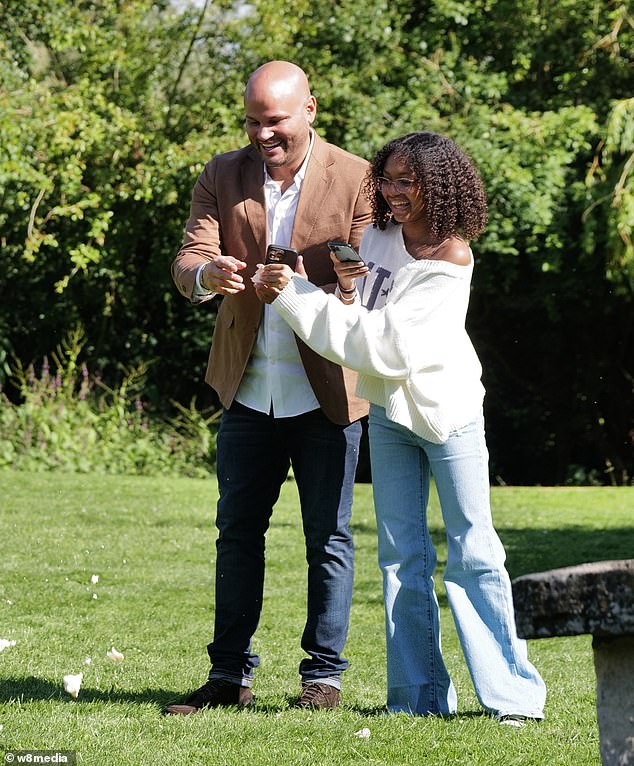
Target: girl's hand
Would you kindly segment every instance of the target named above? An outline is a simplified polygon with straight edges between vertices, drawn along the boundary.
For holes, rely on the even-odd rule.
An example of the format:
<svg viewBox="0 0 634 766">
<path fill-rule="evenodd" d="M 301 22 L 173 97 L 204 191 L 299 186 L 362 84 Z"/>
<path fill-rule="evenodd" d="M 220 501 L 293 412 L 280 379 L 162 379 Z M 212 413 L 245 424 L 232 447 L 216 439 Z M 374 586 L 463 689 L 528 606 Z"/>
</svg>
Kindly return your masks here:
<svg viewBox="0 0 634 766">
<path fill-rule="evenodd" d="M 352 290 L 355 286 L 355 280 L 359 278 L 364 277 L 369 273 L 369 270 L 363 262 L 341 262 L 332 252 L 330 255 L 334 269 L 337 275 L 338 282 L 340 287 L 345 290 Z"/>
<path fill-rule="evenodd" d="M 306 278 L 306 272 L 303 265 L 303 260 L 301 256 L 298 256 L 295 272 L 288 265 L 282 264 L 267 264 L 258 270 L 254 281 L 256 293 L 261 300 L 266 303 L 271 303 L 289 283 L 295 273 Z"/>
<path fill-rule="evenodd" d="M 278 293 L 282 291 L 293 277 L 293 270 L 287 265 L 270 263 L 272 264 L 265 264 L 259 273 L 259 281 L 261 285 L 267 288 L 275 289 Z"/>
</svg>

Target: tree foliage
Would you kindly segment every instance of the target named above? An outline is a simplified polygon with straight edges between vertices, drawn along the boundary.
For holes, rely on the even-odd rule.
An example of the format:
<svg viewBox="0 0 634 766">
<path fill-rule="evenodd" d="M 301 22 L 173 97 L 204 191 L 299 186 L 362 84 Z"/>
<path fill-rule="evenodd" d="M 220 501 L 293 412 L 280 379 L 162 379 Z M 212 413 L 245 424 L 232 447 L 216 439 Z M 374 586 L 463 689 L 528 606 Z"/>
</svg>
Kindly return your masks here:
<svg viewBox="0 0 634 766">
<path fill-rule="evenodd" d="M 308 73 L 319 104 L 317 128 L 327 139 L 368 158 L 389 138 L 422 127 L 447 133 L 472 155 L 484 177 L 490 204 L 490 226 L 475 248 L 477 265 L 469 326 L 484 364 L 493 473 L 506 483 L 629 482 L 633 475 L 632 338 L 634 271 L 634 101 L 631 94 L 634 21 L 627 4 L 614 0 L 454 0 L 390 1 L 267 0 L 176 3 L 145 0 L 0 0 L 0 366 L 14 353 L 26 363 L 47 353 L 78 321 L 87 330 L 89 360 L 107 375 L 120 364 L 151 363 L 147 393 L 157 406 L 173 397 L 187 402 L 194 392 L 211 401 L 200 382 L 216 306 L 192 310 L 172 288 L 168 268 L 181 239 L 191 188 L 205 161 L 214 153 L 242 146 L 242 87 L 250 71 L 268 58 L 296 60 Z"/>
</svg>

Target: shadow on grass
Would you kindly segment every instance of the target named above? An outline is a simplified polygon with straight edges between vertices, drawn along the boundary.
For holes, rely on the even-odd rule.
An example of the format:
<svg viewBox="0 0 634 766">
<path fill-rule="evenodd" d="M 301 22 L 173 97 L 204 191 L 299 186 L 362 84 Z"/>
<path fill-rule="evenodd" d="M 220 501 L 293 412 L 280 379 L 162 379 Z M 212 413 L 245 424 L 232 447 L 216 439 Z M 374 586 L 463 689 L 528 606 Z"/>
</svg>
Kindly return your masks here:
<svg viewBox="0 0 634 766">
<path fill-rule="evenodd" d="M 73 701 L 60 685 L 32 676 L 27 676 L 22 678 L 12 678 L 0 680 L 0 703 L 49 701 L 69 703 Z M 168 690 L 146 689 L 136 692 L 117 690 L 105 691 L 82 687 L 78 700 L 72 704 L 84 704 L 96 702 L 107 703 L 153 704 L 159 712 L 169 703 L 182 699 L 183 693 Z M 295 710 L 296 696 L 288 695 L 284 704 L 267 703 L 265 699 L 257 702 L 255 706 L 246 711 L 235 709 L 236 713 L 247 712 L 251 714 L 271 715 Z M 382 717 L 389 714 L 385 706 L 367 706 L 348 704 L 344 701 L 344 708 L 364 718 Z M 459 715 L 438 717 L 448 721 L 458 718 L 482 717 L 486 714 L 482 711 L 461 711 Z M 328 715 L 328 711 L 312 711 L 304 711 L 312 716 L 315 712 Z"/>
<path fill-rule="evenodd" d="M 634 554 L 634 524 L 630 527 L 612 527 L 608 529 L 590 529 L 586 526 L 567 526 L 558 528 L 538 529 L 521 529 L 502 527 L 497 530 L 507 552 L 507 567 L 511 578 L 526 574 L 595 561 L 632 558 Z M 439 554 L 435 577 L 441 577 L 446 563 L 446 541 L 444 529 L 436 527 L 431 530 L 432 540 Z"/>
<path fill-rule="evenodd" d="M 71 701 L 71 697 L 64 691 L 62 685 L 32 676 L 28 676 L 20 678 L 7 678 L 0 680 L 0 702 L 28 702 L 52 700 L 66 702 Z M 160 708 L 183 697 L 182 691 L 173 691 L 162 689 L 146 689 L 137 692 L 113 689 L 108 691 L 81 687 L 78 703 L 102 702 L 122 703 L 153 703 Z"/>
<path fill-rule="evenodd" d="M 507 553 L 506 566 L 511 579 L 527 574 L 534 573 L 596 561 L 626 559 L 634 558 L 634 524 L 630 527 L 612 527 L 608 529 L 591 529 L 586 526 L 568 526 L 544 529 L 499 527 L 497 531 Z M 430 531 L 438 559 L 434 575 L 437 597 L 442 608 L 449 605 L 442 582 L 442 578 L 446 563 L 446 539 L 444 527 L 433 527 Z"/>
<path fill-rule="evenodd" d="M 608 529 L 590 529 L 586 526 L 570 526 L 553 529 L 501 529 L 499 533 L 507 552 L 507 565 L 512 578 L 520 575 L 595 561 L 632 558 L 634 554 L 634 519 L 631 527 L 612 527 Z"/>
<path fill-rule="evenodd" d="M 410 714 L 404 712 L 400 713 L 390 713 L 385 705 L 371 705 L 365 706 L 350 703 L 348 695 L 343 701 L 341 708 L 365 718 L 373 718 L 397 715 L 412 718 Z M 297 697 L 292 695 L 286 695 L 286 705 L 273 704 L 259 699 L 252 711 L 271 714 L 283 711 L 296 710 L 295 705 Z M 475 718 L 490 717 L 482 708 L 469 711 L 461 711 L 453 715 L 440 716 L 442 715 L 432 716 L 438 720 L 451 721 L 463 718 Z M 312 715 L 316 714 L 328 716 L 329 710 L 304 710 L 306 714 Z"/>
<path fill-rule="evenodd" d="M 449 722 L 465 718 L 478 718 L 491 717 L 485 711 L 481 710 L 461 711 L 458 713 L 450 715 L 418 716 L 414 716 L 405 712 L 393 713 L 389 712 L 385 706 L 374 706 L 366 707 L 355 705 L 346 705 L 346 708 L 363 717 L 372 718 L 390 716 L 402 716 L 406 718 L 419 717 L 431 718 L 441 721 Z"/>
</svg>

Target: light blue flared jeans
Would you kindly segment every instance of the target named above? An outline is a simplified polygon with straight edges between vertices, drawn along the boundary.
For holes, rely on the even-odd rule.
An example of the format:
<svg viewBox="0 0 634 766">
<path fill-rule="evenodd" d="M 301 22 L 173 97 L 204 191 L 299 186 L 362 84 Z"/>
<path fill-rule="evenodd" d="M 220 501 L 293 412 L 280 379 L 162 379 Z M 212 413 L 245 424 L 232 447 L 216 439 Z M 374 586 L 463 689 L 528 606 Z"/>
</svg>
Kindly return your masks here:
<svg viewBox="0 0 634 766">
<path fill-rule="evenodd" d="M 422 715 L 455 713 L 457 706 L 456 692 L 442 658 L 438 602 L 435 596 L 433 574 L 437 560 L 427 524 L 430 473 L 434 475 L 446 531 L 448 552 L 444 583 L 460 642 L 480 705 L 494 715 L 520 714 L 541 719 L 546 695 L 544 682 L 528 659 L 526 642 L 516 635 L 510 580 L 506 570 L 504 549 L 492 523 L 489 494 L 488 457 L 482 417 L 452 434 L 445 443 L 436 444 L 387 419 L 384 408 L 371 405 L 369 431 L 374 499 L 377 519 L 379 563 L 383 576 L 387 647 L 388 709 Z"/>
</svg>

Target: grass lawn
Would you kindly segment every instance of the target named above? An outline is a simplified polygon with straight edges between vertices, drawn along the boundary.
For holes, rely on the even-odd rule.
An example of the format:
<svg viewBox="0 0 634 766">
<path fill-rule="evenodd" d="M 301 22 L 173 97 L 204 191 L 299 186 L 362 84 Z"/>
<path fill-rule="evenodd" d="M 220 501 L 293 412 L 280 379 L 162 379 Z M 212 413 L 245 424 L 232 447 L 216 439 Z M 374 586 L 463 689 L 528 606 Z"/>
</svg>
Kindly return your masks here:
<svg viewBox="0 0 634 766">
<path fill-rule="evenodd" d="M 2 543 L 2 577 L 0 581 L 0 638 L 17 642 L 0 653 L 0 749 L 76 750 L 79 764 L 144 766 L 150 764 L 232 766 L 271 766 L 367 764 L 379 765 L 542 766 L 599 764 L 591 638 L 586 636 L 529 642 L 529 655 L 544 676 L 549 690 L 545 722 L 518 729 L 500 725 L 481 714 L 461 655 L 441 583 L 438 596 L 442 607 L 445 657 L 459 694 L 459 715 L 448 720 L 382 714 L 385 697 L 383 614 L 370 486 L 357 484 L 353 518 L 357 553 L 354 601 L 347 655 L 352 664 L 344 679 L 344 705 L 335 711 L 302 712 L 291 707 L 299 686 L 300 637 L 305 610 L 305 564 L 295 485 L 287 482 L 269 532 L 265 603 L 255 646 L 262 659 L 254 685 L 258 705 L 249 711 L 212 710 L 186 718 L 164 718 L 160 707 L 203 683 L 207 672 L 206 645 L 212 634 L 215 481 L 0 472 L 0 539 Z M 507 551 L 510 576 L 593 560 L 634 557 L 634 488 L 497 488 L 493 490 L 494 517 Z M 435 497 L 431 520 L 441 568 L 447 551 Z M 62 676 L 82 671 L 85 677 L 76 702 L 63 690 Z M 105 654 L 113 645 L 125 656 L 115 664 Z M 369 739 L 355 736 L 363 728 L 370 730 Z"/>
</svg>

